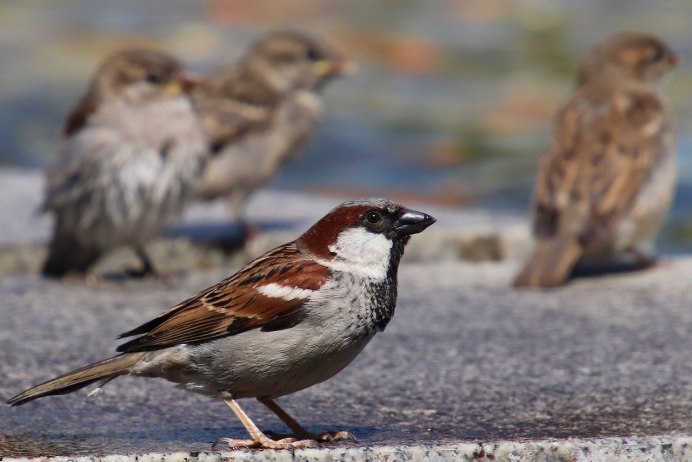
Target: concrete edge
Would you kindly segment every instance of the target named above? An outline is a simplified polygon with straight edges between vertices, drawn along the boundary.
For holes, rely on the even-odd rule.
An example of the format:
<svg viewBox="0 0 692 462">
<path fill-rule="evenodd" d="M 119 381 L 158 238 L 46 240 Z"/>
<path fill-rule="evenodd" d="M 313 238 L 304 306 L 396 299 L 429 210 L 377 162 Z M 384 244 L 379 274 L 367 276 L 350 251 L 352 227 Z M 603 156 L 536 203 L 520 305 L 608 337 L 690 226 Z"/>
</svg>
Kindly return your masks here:
<svg viewBox="0 0 692 462">
<path fill-rule="evenodd" d="M 442 461 L 491 461 L 495 462 L 510 461 L 568 461 L 572 462 L 591 461 L 598 462 L 626 460 L 630 462 L 649 461 L 692 461 L 692 437 L 661 436 L 636 438 L 614 438 L 590 440 L 575 439 L 519 442 L 471 443 L 407 446 L 382 446 L 355 448 L 310 448 L 291 451 L 259 450 L 240 450 L 220 452 L 181 452 L 99 456 L 19 458 L 8 457 L 0 458 L 3 462 L 155 462 L 184 462 L 273 461 L 277 462 L 290 461 L 404 461 L 411 460 Z"/>
<path fill-rule="evenodd" d="M 406 261 L 427 262 L 454 261 L 497 261 L 523 258 L 533 244 L 526 227 L 518 226 L 500 231 L 488 228 L 478 228 L 459 230 L 432 230 L 425 235 L 425 239 L 414 239 L 408 246 L 404 257 Z M 149 245 L 147 249 L 157 267 L 172 271 L 233 265 L 241 266 L 249 256 L 257 256 L 296 237 L 297 230 L 264 232 L 256 236 L 251 249 L 245 248 L 238 241 L 231 250 L 214 242 L 181 237 L 163 237 Z M 38 274 L 47 251 L 46 244 L 37 242 L 0 243 L 0 275 L 17 274 Z M 122 271 L 123 267 L 135 266 L 139 263 L 129 249 L 119 249 L 102 260 L 94 269 L 97 273 Z"/>
</svg>

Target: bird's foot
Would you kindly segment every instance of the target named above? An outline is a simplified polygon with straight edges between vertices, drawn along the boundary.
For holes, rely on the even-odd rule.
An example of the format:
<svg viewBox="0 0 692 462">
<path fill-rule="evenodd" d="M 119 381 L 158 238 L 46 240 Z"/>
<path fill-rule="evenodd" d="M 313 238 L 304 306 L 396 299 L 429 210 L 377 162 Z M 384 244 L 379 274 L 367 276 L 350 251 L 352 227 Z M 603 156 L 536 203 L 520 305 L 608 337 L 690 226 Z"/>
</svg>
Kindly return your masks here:
<svg viewBox="0 0 692 462">
<path fill-rule="evenodd" d="M 154 269 L 147 267 L 142 267 L 138 268 L 134 267 L 124 268 L 123 274 L 125 278 L 130 279 L 139 279 L 148 278 L 157 279 L 161 277 Z"/>
<path fill-rule="evenodd" d="M 345 431 L 337 431 L 333 432 L 324 432 L 313 436 L 315 440 L 321 442 L 332 442 L 336 441 L 349 440 L 355 443 L 357 440 L 354 435 L 349 432 Z"/>
<path fill-rule="evenodd" d="M 315 445 L 315 441 L 311 439 L 296 440 L 295 438 L 286 438 L 275 440 L 265 436 L 261 436 L 256 439 L 249 439 L 245 440 L 228 438 L 220 438 L 213 444 L 212 449 L 216 450 L 223 446 L 229 449 L 255 448 L 262 449 L 289 450 L 311 447 Z"/>
<path fill-rule="evenodd" d="M 641 271 L 650 269 L 661 265 L 660 261 L 654 257 L 648 256 L 639 256 L 632 267 L 636 271 Z"/>
<path fill-rule="evenodd" d="M 159 276 L 155 266 L 142 245 L 134 245 L 133 249 L 141 264 L 141 268 L 130 268 L 125 270 L 125 275 L 130 278 L 142 278 L 147 277 L 158 278 Z"/>
<path fill-rule="evenodd" d="M 306 431 L 291 435 L 271 432 L 267 432 L 268 436 L 275 440 L 287 439 L 312 441 L 320 443 L 325 443 L 337 441 L 349 440 L 353 442 L 358 442 L 354 435 L 346 431 L 323 432 L 323 433 L 316 434 Z"/>
</svg>

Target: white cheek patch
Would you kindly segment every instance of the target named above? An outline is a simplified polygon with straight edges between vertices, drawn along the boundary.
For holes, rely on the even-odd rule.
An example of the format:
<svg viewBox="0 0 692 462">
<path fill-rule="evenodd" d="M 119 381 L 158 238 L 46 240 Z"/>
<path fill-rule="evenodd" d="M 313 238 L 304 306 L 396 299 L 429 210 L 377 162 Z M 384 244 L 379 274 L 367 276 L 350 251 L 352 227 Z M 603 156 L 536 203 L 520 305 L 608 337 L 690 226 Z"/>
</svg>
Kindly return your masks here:
<svg viewBox="0 0 692 462">
<path fill-rule="evenodd" d="M 349 228 L 339 234 L 336 243 L 329 246 L 329 250 L 336 255 L 335 260 L 324 260 L 319 262 L 335 270 L 352 273 L 378 280 L 385 280 L 388 267 L 392 242 L 383 235 L 370 232 L 362 228 Z"/>
<path fill-rule="evenodd" d="M 281 298 L 287 301 L 298 299 L 307 299 L 315 292 L 310 289 L 304 289 L 296 287 L 291 287 L 283 286 L 275 283 L 271 283 L 257 288 L 257 291 L 263 295 L 273 298 Z"/>
</svg>

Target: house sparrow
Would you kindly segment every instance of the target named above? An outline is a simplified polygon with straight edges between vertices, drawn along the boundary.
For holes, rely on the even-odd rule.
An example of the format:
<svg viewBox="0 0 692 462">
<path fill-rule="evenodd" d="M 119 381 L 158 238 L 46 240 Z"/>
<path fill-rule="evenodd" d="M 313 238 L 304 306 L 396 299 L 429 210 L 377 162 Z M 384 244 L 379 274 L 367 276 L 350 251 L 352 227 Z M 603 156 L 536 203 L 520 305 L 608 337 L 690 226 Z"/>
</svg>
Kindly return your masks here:
<svg viewBox="0 0 692 462">
<path fill-rule="evenodd" d="M 165 378 L 193 392 L 220 397 L 228 404 L 250 434 L 251 440 L 221 439 L 231 447 L 295 448 L 307 446 L 313 441 L 329 441 L 350 436 L 344 431 L 313 436 L 277 405 L 274 398 L 296 392 L 330 378 L 349 364 L 378 332 L 384 330 L 394 312 L 397 293 L 397 269 L 409 237 L 436 222 L 434 218 L 383 199 L 346 202 L 335 208 L 296 240 L 278 247 L 253 261 L 233 276 L 193 296 L 139 327 L 125 333 L 121 337 L 138 336 L 116 348 L 121 354 L 68 373 L 23 392 L 7 401 L 12 405 L 19 405 L 43 396 L 69 393 L 95 382 L 103 384 L 121 375 L 134 375 Z M 256 398 L 276 414 L 294 433 L 295 437 L 275 441 L 264 435 L 237 404 L 238 398 Z"/>
<path fill-rule="evenodd" d="M 46 183 L 42 210 L 54 214 L 55 223 L 48 257 L 43 266 L 43 275 L 59 278 L 69 273 L 83 273 L 106 252 L 120 245 L 132 246 L 143 261 L 143 272 L 154 270 L 143 249 L 143 244 L 158 234 L 165 223 L 180 213 L 187 202 L 193 198 L 202 171 L 206 147 L 206 136 L 185 92 L 190 89 L 191 82 L 176 59 L 159 52 L 140 49 L 129 49 L 114 54 L 105 60 L 94 76 L 85 95 L 67 117 L 59 144 L 48 160 L 45 172 Z"/>
<path fill-rule="evenodd" d="M 331 79 L 351 71 L 354 66 L 338 53 L 317 40 L 296 31 L 282 31 L 268 34 L 254 43 L 246 54 L 235 66 L 208 76 L 192 93 L 192 99 L 209 136 L 210 157 L 197 193 L 201 199 L 209 200 L 225 197 L 235 218 L 242 218 L 242 209 L 250 195 L 266 184 L 283 165 L 297 155 L 316 127 L 322 107 L 320 90 Z"/>
<path fill-rule="evenodd" d="M 621 33 L 596 46 L 588 53 L 581 66 L 575 94 L 557 114 L 551 143 L 540 164 L 534 198 L 534 234 L 538 241 L 537 246 L 514 281 L 516 287 L 549 287 L 564 284 L 577 262 L 602 263 L 630 258 L 641 268 L 653 264 L 655 240 L 670 207 L 676 181 L 676 132 L 674 118 L 659 89 L 664 79 L 679 59 L 662 40 L 652 36 L 638 33 Z"/>
</svg>

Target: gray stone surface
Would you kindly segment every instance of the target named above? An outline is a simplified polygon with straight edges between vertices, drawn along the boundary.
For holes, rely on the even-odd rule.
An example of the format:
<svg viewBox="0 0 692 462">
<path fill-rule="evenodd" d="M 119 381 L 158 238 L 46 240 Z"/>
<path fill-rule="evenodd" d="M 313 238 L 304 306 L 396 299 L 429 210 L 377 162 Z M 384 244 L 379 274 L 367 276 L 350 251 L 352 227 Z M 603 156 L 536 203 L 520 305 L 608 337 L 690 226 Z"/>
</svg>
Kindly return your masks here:
<svg viewBox="0 0 692 462">
<path fill-rule="evenodd" d="M 517 263 L 408 263 L 401 268 L 400 300 L 394 320 L 345 371 L 330 381 L 280 400 L 311 430 L 344 429 L 356 434 L 360 442 L 341 445 L 326 453 L 331 458 L 349 448 L 365 458 L 365 448 L 395 446 L 436 448 L 463 443 L 520 444 L 529 452 L 552 441 L 560 448 L 580 448 L 589 441 L 612 438 L 595 444 L 599 451 L 626 450 L 632 443 L 620 438 L 658 436 L 648 443 L 654 453 L 687 441 L 675 438 L 692 436 L 692 316 L 689 279 L 678 276 L 692 272 L 692 259 L 679 259 L 649 272 L 580 280 L 563 289 L 547 292 L 516 292 L 506 286 Z M 0 280 L 2 330 L 0 334 L 0 397 L 6 398 L 30 385 L 112 353 L 115 336 L 228 274 L 231 270 L 218 269 L 160 282 L 99 283 L 95 286 L 48 282 L 32 277 L 6 277 Z M 163 381 L 123 377 L 109 384 L 98 398 L 87 400 L 84 392 L 39 400 L 18 408 L 0 407 L 0 451 L 6 455 L 101 455 L 209 450 L 211 442 L 221 436 L 243 437 L 244 431 L 223 403 L 184 392 Z M 263 428 L 281 431 L 282 425 L 256 402 L 246 400 L 247 411 Z M 690 446 L 679 446 L 686 456 L 659 460 L 686 460 Z"/>
<path fill-rule="evenodd" d="M 485 461 L 565 461 L 574 462 L 615 461 L 642 462 L 679 460 L 684 461 L 692 460 L 692 438 L 638 438 L 628 440 L 616 439 L 551 441 L 541 442 L 506 442 L 485 444 L 472 443 L 447 444 L 431 446 L 385 446 L 354 448 L 323 448 L 298 450 L 294 452 L 284 451 L 241 451 L 189 453 L 185 452 L 139 454 L 136 458 L 136 462 L 207 462 L 246 461 L 250 462 L 341 461 L 345 462 L 362 461 L 398 462 L 405 461 L 429 461 L 433 462 L 450 461 L 458 462 Z M 123 455 L 59 457 L 50 458 L 52 462 L 131 462 L 135 457 Z M 26 458 L 7 458 L 3 460 L 16 462 L 30 460 Z"/>
<path fill-rule="evenodd" d="M 87 389 L 68 396 L 45 398 L 14 409 L 0 404 L 0 458 L 51 457 L 55 460 L 131 460 L 159 462 L 241 460 L 609 460 L 692 460 L 692 352 L 691 258 L 673 259 L 648 272 L 577 280 L 565 288 L 551 291 L 515 291 L 507 286 L 519 261 L 462 263 L 456 256 L 429 253 L 448 244 L 425 247 L 455 229 L 492 229 L 500 235 L 508 228 L 523 226 L 516 217 L 496 217 L 485 211 L 457 212 L 423 207 L 441 220 L 427 233 L 414 237 L 412 250 L 401 268 L 399 305 L 393 321 L 346 370 L 332 380 L 279 401 L 312 431 L 349 430 L 360 441 L 289 453 L 270 451 L 210 453 L 211 442 L 220 436 L 245 437 L 244 429 L 222 402 L 187 393 L 162 380 L 123 377 L 107 385 L 100 396 L 86 400 Z M 29 274 L 0 276 L 0 398 L 5 399 L 31 385 L 114 353 L 115 336 L 232 273 L 238 266 L 227 266 L 175 273 L 163 280 L 128 281 L 50 282 Z M 37 174 L 0 173 L 0 185 L 16 198 L 0 197 L 0 241 L 11 246 L 45 240 L 49 222 L 31 216 L 39 184 Z M 338 200 L 268 192 L 257 198 L 251 212 L 277 239 L 305 226 L 333 206 Z M 283 432 L 282 424 L 259 404 L 246 399 L 243 406 L 262 428 Z M 222 220 L 224 211 L 215 208 L 193 210 L 187 222 Z"/>
</svg>

